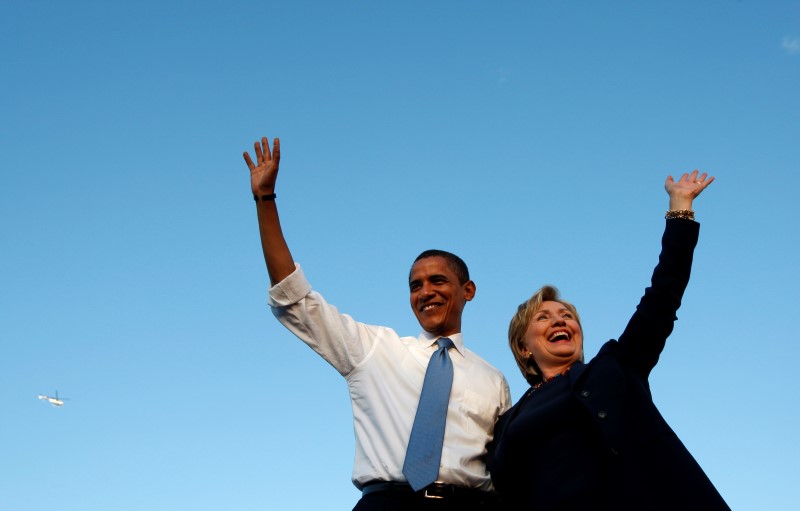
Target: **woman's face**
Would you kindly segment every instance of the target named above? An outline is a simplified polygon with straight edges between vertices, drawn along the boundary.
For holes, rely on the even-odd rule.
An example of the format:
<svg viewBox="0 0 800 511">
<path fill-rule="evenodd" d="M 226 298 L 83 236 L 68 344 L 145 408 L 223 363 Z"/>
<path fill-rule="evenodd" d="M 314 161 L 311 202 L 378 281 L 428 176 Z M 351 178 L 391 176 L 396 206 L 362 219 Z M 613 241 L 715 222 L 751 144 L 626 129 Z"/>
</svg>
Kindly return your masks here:
<svg viewBox="0 0 800 511">
<path fill-rule="evenodd" d="M 526 332 L 523 344 L 526 350 L 531 353 L 535 361 L 546 377 L 551 375 L 553 371 L 559 372 L 575 362 L 581 359 L 583 348 L 582 331 L 574 315 L 561 302 L 551 301 L 544 301 L 534 314 Z"/>
</svg>

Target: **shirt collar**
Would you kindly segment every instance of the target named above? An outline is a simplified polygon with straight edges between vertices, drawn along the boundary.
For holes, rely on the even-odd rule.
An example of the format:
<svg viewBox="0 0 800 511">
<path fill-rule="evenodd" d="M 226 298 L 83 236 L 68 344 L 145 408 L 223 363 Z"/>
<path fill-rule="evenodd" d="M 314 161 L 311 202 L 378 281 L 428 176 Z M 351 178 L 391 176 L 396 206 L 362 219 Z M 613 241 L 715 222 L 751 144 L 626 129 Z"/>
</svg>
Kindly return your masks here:
<svg viewBox="0 0 800 511">
<path fill-rule="evenodd" d="M 418 342 L 422 347 L 427 349 L 435 345 L 435 341 L 442 337 L 429 334 L 428 332 L 422 331 L 418 337 Z M 463 357 L 465 353 L 464 341 L 462 332 L 446 336 L 448 338 L 453 342 L 456 349 Z"/>
</svg>

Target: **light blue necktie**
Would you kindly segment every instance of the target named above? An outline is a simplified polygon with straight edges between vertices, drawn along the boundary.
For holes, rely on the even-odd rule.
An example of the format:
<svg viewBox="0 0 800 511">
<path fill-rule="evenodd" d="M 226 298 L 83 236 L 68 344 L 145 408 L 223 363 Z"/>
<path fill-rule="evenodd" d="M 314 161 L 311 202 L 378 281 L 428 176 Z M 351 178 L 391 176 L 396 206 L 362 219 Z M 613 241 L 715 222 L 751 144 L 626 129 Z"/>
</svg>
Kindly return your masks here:
<svg viewBox="0 0 800 511">
<path fill-rule="evenodd" d="M 437 340 L 439 348 L 431 357 L 426 372 L 420 398 L 407 449 L 404 465 L 402 470 L 413 490 L 418 491 L 437 480 L 441 458 L 448 404 L 453 380 L 453 365 L 447 350 L 455 345 L 450 339 L 444 337 Z"/>
</svg>

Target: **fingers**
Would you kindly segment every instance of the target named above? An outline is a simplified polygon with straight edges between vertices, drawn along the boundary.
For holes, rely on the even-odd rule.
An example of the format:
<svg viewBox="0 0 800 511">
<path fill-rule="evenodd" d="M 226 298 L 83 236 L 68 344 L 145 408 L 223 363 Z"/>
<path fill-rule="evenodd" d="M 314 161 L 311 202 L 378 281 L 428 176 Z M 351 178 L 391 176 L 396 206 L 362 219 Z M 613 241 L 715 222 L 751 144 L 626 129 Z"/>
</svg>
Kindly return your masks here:
<svg viewBox="0 0 800 511">
<path fill-rule="evenodd" d="M 697 184 L 701 185 L 706 186 L 715 179 L 712 175 L 710 178 L 706 172 L 699 174 L 699 170 L 695 170 L 690 173 L 683 173 L 678 181 L 679 184 Z M 667 182 L 674 182 L 671 175 L 667 177 Z"/>
<path fill-rule="evenodd" d="M 244 159 L 247 165 L 251 170 L 255 167 L 249 154 L 245 151 L 243 154 Z"/>
<path fill-rule="evenodd" d="M 699 194 L 701 192 L 713 182 L 715 178 L 713 176 L 706 178 L 706 174 L 705 173 L 701 176 L 701 180 L 697 182 L 700 186 L 700 187 L 697 193 Z"/>
<path fill-rule="evenodd" d="M 692 174 L 692 182 L 696 184 L 701 186 L 700 190 L 701 190 L 708 186 L 714 180 L 713 176 L 709 177 L 707 173 L 703 172 L 698 178 L 697 173 L 700 171 L 695 170 Z"/>
<path fill-rule="evenodd" d="M 259 166 L 263 161 L 264 156 L 261 145 L 257 140 L 254 144 L 254 151 L 256 155 L 256 162 Z"/>
<path fill-rule="evenodd" d="M 264 160 L 261 161 L 267 161 L 271 159 L 271 157 L 268 138 L 264 137 L 262 137 L 261 142 L 263 149 Z"/>
<path fill-rule="evenodd" d="M 280 142 L 279 138 L 275 137 L 272 153 L 270 153 L 269 142 L 268 138 L 262 137 L 260 142 L 256 141 L 254 144 L 254 150 L 256 157 L 256 163 L 254 164 L 251 157 L 247 151 L 243 152 L 243 157 L 250 170 L 267 162 L 273 161 L 277 165 L 280 159 Z"/>
<path fill-rule="evenodd" d="M 713 176 L 709 177 L 707 173 L 704 172 L 703 174 L 699 176 L 695 182 L 699 184 L 701 184 L 706 182 L 710 182 L 714 180 Z"/>
<path fill-rule="evenodd" d="M 672 176 L 668 175 L 665 181 L 664 186 L 665 190 L 669 193 L 670 189 L 674 186 L 674 180 Z"/>
</svg>

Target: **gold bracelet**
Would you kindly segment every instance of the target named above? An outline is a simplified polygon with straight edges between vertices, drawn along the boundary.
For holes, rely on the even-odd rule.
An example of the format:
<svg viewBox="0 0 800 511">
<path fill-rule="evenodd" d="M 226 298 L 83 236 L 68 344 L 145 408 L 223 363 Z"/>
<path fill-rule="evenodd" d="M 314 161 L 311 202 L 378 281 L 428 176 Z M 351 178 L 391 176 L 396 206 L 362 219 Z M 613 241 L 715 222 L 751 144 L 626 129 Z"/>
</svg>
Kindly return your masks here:
<svg viewBox="0 0 800 511">
<path fill-rule="evenodd" d="M 690 210 L 671 210 L 666 212 L 665 219 L 685 219 L 695 221 L 694 215 L 694 211 Z"/>
</svg>

